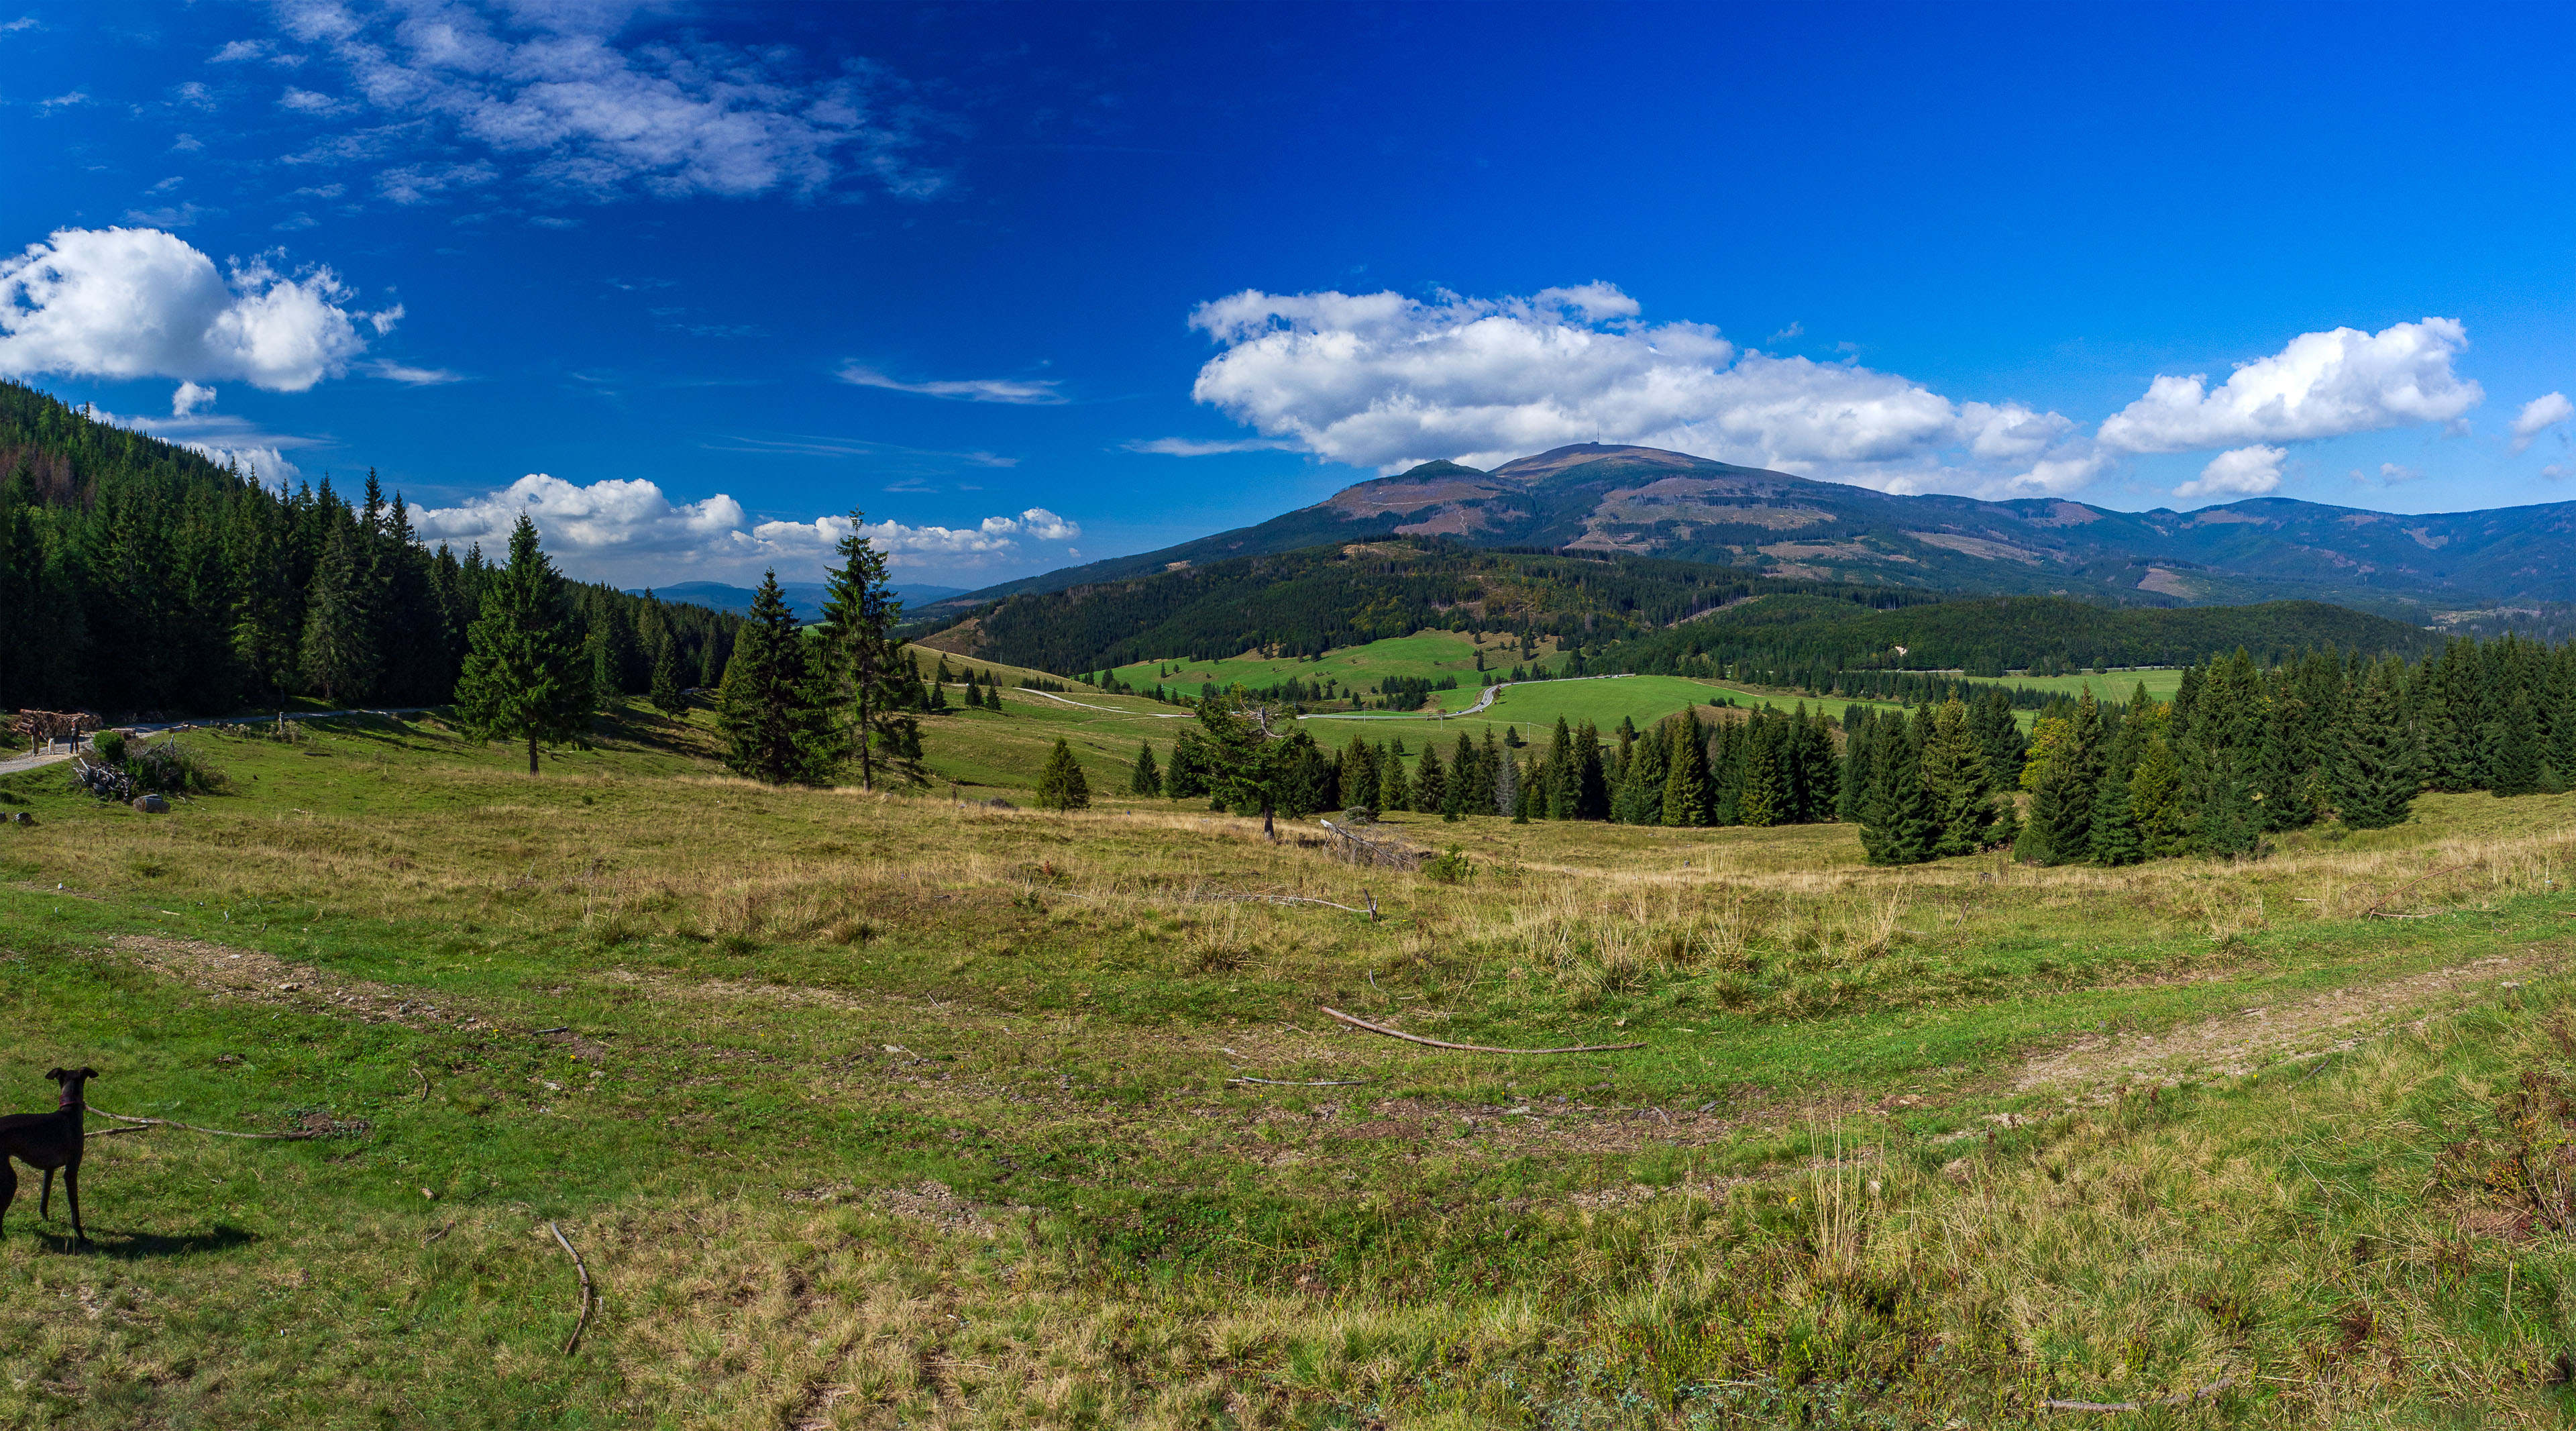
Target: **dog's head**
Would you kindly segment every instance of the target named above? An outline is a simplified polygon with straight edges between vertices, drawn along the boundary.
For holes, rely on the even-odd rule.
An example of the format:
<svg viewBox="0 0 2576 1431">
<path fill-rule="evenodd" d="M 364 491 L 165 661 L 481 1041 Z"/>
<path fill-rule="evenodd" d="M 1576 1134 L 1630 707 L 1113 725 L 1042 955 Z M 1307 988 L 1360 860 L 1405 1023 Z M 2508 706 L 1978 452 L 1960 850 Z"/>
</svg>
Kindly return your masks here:
<svg viewBox="0 0 2576 1431">
<path fill-rule="evenodd" d="M 44 1075 L 60 1085 L 59 1107 L 79 1106 L 82 1102 L 83 1086 L 87 1080 L 99 1076 L 97 1070 L 85 1066 L 77 1069 L 52 1068 Z"/>
</svg>

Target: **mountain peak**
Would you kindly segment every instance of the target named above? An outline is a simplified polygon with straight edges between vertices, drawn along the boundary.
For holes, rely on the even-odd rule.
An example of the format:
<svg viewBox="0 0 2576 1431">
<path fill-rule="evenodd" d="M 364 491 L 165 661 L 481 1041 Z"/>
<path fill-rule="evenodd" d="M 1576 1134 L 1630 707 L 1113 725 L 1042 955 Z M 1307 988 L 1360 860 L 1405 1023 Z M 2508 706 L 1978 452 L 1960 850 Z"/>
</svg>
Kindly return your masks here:
<svg viewBox="0 0 2576 1431">
<path fill-rule="evenodd" d="M 1672 451 L 1641 446 L 1582 443 L 1565 446 L 1510 462 L 1494 469 L 1491 475 L 1522 482 L 1533 482 L 1591 462 L 1610 459 L 1680 471 L 1727 466 L 1706 459 Z"/>
<path fill-rule="evenodd" d="M 1399 480 L 1409 480 L 1454 476 L 1485 476 L 1484 471 L 1443 459 L 1420 464 L 1397 475 Z"/>
</svg>

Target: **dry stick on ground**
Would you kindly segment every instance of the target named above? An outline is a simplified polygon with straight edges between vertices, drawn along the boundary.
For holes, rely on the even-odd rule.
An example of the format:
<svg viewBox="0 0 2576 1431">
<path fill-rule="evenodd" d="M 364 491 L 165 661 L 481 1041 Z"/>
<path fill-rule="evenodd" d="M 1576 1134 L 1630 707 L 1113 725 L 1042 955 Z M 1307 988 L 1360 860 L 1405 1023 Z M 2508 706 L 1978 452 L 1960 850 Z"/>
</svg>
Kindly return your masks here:
<svg viewBox="0 0 2576 1431">
<path fill-rule="evenodd" d="M 2455 873 L 2468 868 L 2467 863 L 2438 870 L 2429 871 L 2393 889 L 2376 900 L 2362 912 L 2362 917 L 2406 917 L 2386 915 L 2380 912 L 2383 906 L 2401 894 L 2427 880 L 2446 874 Z"/>
<path fill-rule="evenodd" d="M 87 1131 L 83 1134 L 85 1139 L 94 1139 L 123 1134 L 140 1133 L 150 1131 L 150 1127 L 140 1126 L 133 1126 L 110 1129 Z"/>
<path fill-rule="evenodd" d="M 594 1301 L 592 1285 L 582 1258 L 555 1222 L 549 1221 L 547 1225 L 555 1238 L 573 1260 L 580 1280 L 582 1300 L 579 1318 L 563 1353 L 568 1356 L 575 1352 L 590 1317 Z"/>
<path fill-rule="evenodd" d="M 414 1064 L 413 1070 L 420 1081 L 419 1089 L 416 1095 L 416 1101 L 425 1101 L 429 1090 L 429 1082 L 419 1065 Z"/>
<path fill-rule="evenodd" d="M 217 1136 L 251 1139 L 276 1140 L 307 1140 L 323 1136 L 321 1131 L 272 1132 L 241 1132 L 207 1128 L 166 1119 L 145 1118 L 116 1114 L 91 1105 L 87 1111 L 115 1120 L 140 1125 L 170 1127 Z M 142 1131 L 138 1128 L 112 1131 Z"/>
<path fill-rule="evenodd" d="M 1230 1077 L 1226 1081 L 1231 1084 L 1255 1084 L 1269 1086 L 1315 1087 L 1365 1085 L 1372 1080 L 1281 1081 L 1250 1077 Z"/>
<path fill-rule="evenodd" d="M 1643 1042 L 1546 1048 L 1507 1048 L 1461 1044 L 1425 1038 L 1355 1017 L 1327 1006 L 1319 1006 L 1322 1012 L 1339 1021 L 1366 1031 L 1432 1047 L 1456 1051 L 1527 1055 L 1548 1055 L 1627 1050 L 1645 1047 Z"/>
<path fill-rule="evenodd" d="M 423 1238 L 422 1243 L 424 1247 L 448 1235 L 453 1228 L 455 1224 L 451 1221 Z"/>
<path fill-rule="evenodd" d="M 2234 1384 L 2236 1377 L 2226 1377 L 2196 1391 L 2139 1401 L 2112 1403 L 2102 1403 L 2067 1400 L 2046 1400 L 2040 1404 L 2042 1410 L 2106 1413 L 2134 1412 L 2150 1408 L 2185 1405 L 2213 1397 Z"/>
</svg>

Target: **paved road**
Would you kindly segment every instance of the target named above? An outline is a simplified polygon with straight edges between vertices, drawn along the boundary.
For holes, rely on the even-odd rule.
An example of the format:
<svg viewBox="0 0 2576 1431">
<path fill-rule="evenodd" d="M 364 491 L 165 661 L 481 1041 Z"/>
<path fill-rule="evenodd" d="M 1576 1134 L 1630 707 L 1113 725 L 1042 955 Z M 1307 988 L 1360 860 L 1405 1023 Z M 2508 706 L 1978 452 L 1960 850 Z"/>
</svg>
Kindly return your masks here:
<svg viewBox="0 0 2576 1431">
<path fill-rule="evenodd" d="M 1607 675 L 1588 677 L 1557 677 L 1544 682 L 1531 681 L 1503 682 L 1484 688 L 1477 703 L 1466 710 L 1454 712 L 1406 712 L 1402 713 L 1366 712 L 1317 713 L 1302 715 L 1298 719 L 1428 720 L 1447 720 L 1474 716 L 1486 711 L 1503 690 L 1526 684 L 1558 684 L 1568 681 L 1607 680 L 1621 679 L 1636 673 L 1616 673 Z"/>
<path fill-rule="evenodd" d="M 215 725 L 272 724 L 278 717 L 272 715 L 130 726 L 139 739 L 185 729 Z M 65 749 L 0 760 L 0 776 L 71 760 L 73 752 Z M 434 709 L 429 707 L 379 709 L 350 709 L 316 712 L 289 712 L 284 718 L 290 720 L 308 720 L 361 715 L 394 715 L 419 713 Z"/>
</svg>

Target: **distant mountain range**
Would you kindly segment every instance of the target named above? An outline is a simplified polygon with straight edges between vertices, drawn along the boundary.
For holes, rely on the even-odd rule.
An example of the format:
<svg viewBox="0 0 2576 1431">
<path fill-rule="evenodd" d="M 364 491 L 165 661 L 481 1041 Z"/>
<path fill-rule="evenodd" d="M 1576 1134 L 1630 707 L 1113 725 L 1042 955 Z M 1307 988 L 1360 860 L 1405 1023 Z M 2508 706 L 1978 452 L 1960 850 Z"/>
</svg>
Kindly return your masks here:
<svg viewBox="0 0 2576 1431">
<path fill-rule="evenodd" d="M 651 589 L 654 595 L 667 602 L 701 605 L 720 611 L 748 613 L 757 590 L 708 581 L 694 581 Z M 791 610 L 801 622 L 819 620 L 826 587 L 821 583 L 781 582 L 780 588 Z M 966 590 L 945 585 L 896 585 L 891 589 L 912 610 L 964 594 Z M 629 589 L 628 595 L 643 595 L 646 588 Z"/>
<path fill-rule="evenodd" d="M 2433 612 L 2576 600 L 2576 502 L 2412 517 L 2280 498 L 2259 498 L 2192 511 L 2123 512 L 2059 498 L 1992 502 L 1952 496 L 1898 496 L 1646 447 L 1576 444 L 1482 471 L 1443 460 L 1346 488 L 1312 507 L 1154 552 L 1090 563 L 939 600 L 935 616 L 1017 593 L 1049 593 L 1225 559 L 1398 534 L 1443 537 L 1471 546 L 1625 553 L 1722 564 L 1780 578 L 1886 584 L 1929 591 L 2058 594 L 2127 605 L 2183 606 L 2317 599 L 2421 622 Z"/>
</svg>

